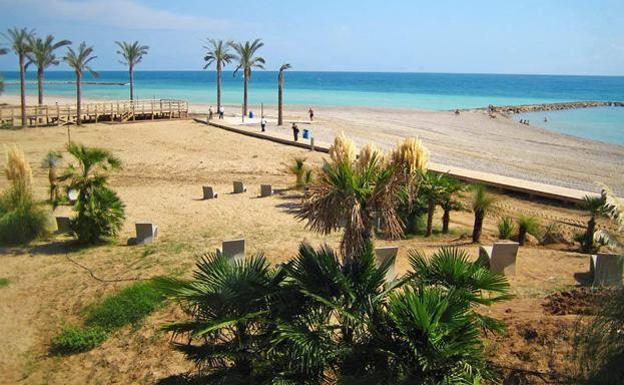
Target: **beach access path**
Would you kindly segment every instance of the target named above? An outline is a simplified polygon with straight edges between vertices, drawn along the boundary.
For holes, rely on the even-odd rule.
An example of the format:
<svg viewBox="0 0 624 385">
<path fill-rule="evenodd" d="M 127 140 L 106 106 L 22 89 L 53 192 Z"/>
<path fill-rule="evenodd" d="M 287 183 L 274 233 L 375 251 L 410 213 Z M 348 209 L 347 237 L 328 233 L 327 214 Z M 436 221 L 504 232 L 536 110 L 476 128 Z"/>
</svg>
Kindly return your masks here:
<svg viewBox="0 0 624 385">
<path fill-rule="evenodd" d="M 466 182 L 475 183 L 482 183 L 486 185 L 508 191 L 544 198 L 552 199 L 568 203 L 578 203 L 587 195 L 596 194 L 592 192 L 552 185 L 511 177 L 436 163 L 431 161 L 427 168 L 433 172 L 444 173 Z M 300 130 L 299 141 L 295 142 L 292 136 L 287 134 L 284 129 L 261 132 L 259 128 L 260 122 L 258 118 L 241 120 L 240 115 L 223 119 L 214 119 L 210 120 L 194 119 L 198 122 L 213 126 L 224 130 L 292 146 L 298 147 L 312 151 L 328 152 L 331 143 L 321 140 L 302 137 L 302 133 L 309 123 L 301 121 L 295 123 L 301 126 Z"/>
</svg>

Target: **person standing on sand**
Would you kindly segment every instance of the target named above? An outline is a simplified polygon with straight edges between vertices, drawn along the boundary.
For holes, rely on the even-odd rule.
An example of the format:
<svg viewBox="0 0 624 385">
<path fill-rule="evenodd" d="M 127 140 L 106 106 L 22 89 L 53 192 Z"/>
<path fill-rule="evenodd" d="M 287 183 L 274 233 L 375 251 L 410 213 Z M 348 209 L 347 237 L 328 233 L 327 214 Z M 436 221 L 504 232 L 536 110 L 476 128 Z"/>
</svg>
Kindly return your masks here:
<svg viewBox="0 0 624 385">
<path fill-rule="evenodd" d="M 223 119 L 224 117 L 224 108 L 222 105 L 219 109 L 219 119 Z"/>
<path fill-rule="evenodd" d="M 314 112 L 312 108 L 313 107 L 310 107 L 308 112 L 309 114 L 310 121 L 313 121 L 314 116 Z"/>
<path fill-rule="evenodd" d="M 295 143 L 296 142 L 298 141 L 299 129 L 296 123 L 293 122 L 292 127 L 293 135 Z"/>
<path fill-rule="evenodd" d="M 266 126 L 267 122 L 264 116 L 263 115 L 260 123 L 261 125 L 261 131 L 264 132 L 266 131 Z"/>
<path fill-rule="evenodd" d="M 208 119 L 208 121 L 212 120 L 213 116 L 213 110 L 211 105 L 209 108 Z"/>
</svg>

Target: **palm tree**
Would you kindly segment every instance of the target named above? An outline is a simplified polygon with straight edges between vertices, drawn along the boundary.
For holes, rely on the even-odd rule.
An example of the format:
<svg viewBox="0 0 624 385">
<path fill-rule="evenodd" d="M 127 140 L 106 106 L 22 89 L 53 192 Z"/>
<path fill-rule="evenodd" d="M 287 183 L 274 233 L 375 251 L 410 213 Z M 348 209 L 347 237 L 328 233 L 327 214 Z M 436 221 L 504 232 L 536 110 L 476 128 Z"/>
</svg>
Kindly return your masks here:
<svg viewBox="0 0 624 385">
<path fill-rule="evenodd" d="M 133 75 L 134 67 L 142 61 L 143 56 L 148 53 L 149 47 L 145 45 L 141 45 L 138 41 L 132 43 L 123 41 L 123 42 L 116 41 L 115 43 L 120 49 L 116 52 L 121 55 L 123 59 L 120 63 L 128 66 L 129 73 L 130 93 L 130 100 L 134 100 L 133 89 L 134 82 L 133 79 Z"/>
<path fill-rule="evenodd" d="M 443 180 L 443 190 L 440 202 L 440 206 L 443 210 L 442 223 L 442 233 L 446 234 L 449 232 L 450 216 L 451 211 L 463 209 L 463 206 L 460 201 L 456 199 L 456 195 L 465 189 L 465 185 L 453 178 L 445 177 Z"/>
<path fill-rule="evenodd" d="M 229 53 L 229 48 L 234 44 L 231 42 L 224 42 L 223 40 L 207 39 L 207 45 L 203 47 L 208 50 L 204 57 L 205 64 L 204 69 L 208 68 L 212 64 L 214 63 L 216 68 L 217 82 L 217 112 L 220 111 L 221 105 L 221 73 L 226 64 L 230 63 L 234 56 Z"/>
<path fill-rule="evenodd" d="M 48 35 L 45 39 L 35 37 L 31 35 L 29 39 L 30 51 L 26 53 L 28 60 L 27 66 L 32 64 L 37 66 L 38 96 L 38 104 L 43 105 L 43 82 L 44 70 L 51 65 L 58 65 L 59 61 L 54 52 L 58 48 L 71 44 L 70 40 L 62 40 L 58 42 L 54 42 L 54 38 L 52 35 Z"/>
<path fill-rule="evenodd" d="M 265 59 L 259 56 L 255 56 L 257 51 L 264 45 L 259 38 L 252 42 L 248 41 L 244 43 L 231 43 L 230 46 L 235 50 L 236 54 L 233 58 L 238 61 L 238 65 L 233 73 L 234 77 L 239 70 L 243 71 L 244 84 L 243 105 L 242 110 L 243 120 L 247 113 L 248 99 L 248 82 L 251 77 L 252 68 L 257 68 L 264 69 Z"/>
<path fill-rule="evenodd" d="M 309 170 L 305 163 L 306 158 L 299 157 L 295 157 L 291 165 L 289 166 L 288 171 L 293 174 L 296 178 L 296 187 L 301 188 L 305 186 L 305 182 L 306 174 Z"/>
<path fill-rule="evenodd" d="M 0 78 L 0 93 L 1 95 L 4 90 L 4 85 L 1 75 Z M 8 53 L 8 49 L 4 48 L 0 48 L 0 56 Z"/>
<path fill-rule="evenodd" d="M 594 251 L 595 245 L 594 241 L 596 229 L 597 219 L 600 217 L 607 217 L 612 209 L 611 205 L 608 204 L 606 191 L 604 189 L 600 196 L 591 196 L 589 195 L 585 196 L 580 204 L 580 208 L 588 212 L 590 216 L 587 225 L 585 233 L 583 237 L 582 247 L 583 251 L 588 252 Z"/>
<path fill-rule="evenodd" d="M 78 51 L 74 51 L 70 46 L 63 60 L 74 70 L 76 77 L 76 93 L 77 115 L 77 125 L 81 125 L 81 80 L 85 70 L 92 74 L 95 77 L 100 76 L 88 64 L 98 56 L 92 56 L 93 48 L 89 46 L 88 47 L 84 41 L 78 46 Z"/>
<path fill-rule="evenodd" d="M 121 161 L 108 150 L 94 147 L 87 147 L 81 144 L 71 143 L 67 145 L 67 151 L 78 161 L 78 168 L 71 163 L 58 179 L 62 181 L 68 181 L 67 189 L 78 191 L 78 197 L 74 206 L 77 216 L 71 219 L 70 224 L 80 243 L 96 243 L 104 237 L 115 236 L 120 229 L 125 218 L 124 206 L 115 192 L 108 188 L 108 179 L 107 172 L 121 168 Z"/>
<path fill-rule="evenodd" d="M 487 213 L 491 212 L 495 206 L 495 198 L 489 194 L 483 185 L 478 184 L 473 186 L 473 193 L 471 205 L 474 213 L 474 223 L 472 237 L 473 242 L 479 242 L 482 232 L 483 221 Z"/>
<path fill-rule="evenodd" d="M 34 34 L 34 30 L 29 30 L 26 28 L 19 29 L 16 27 L 8 30 L 6 34 L 3 34 L 6 39 L 10 42 L 11 48 L 18 57 L 20 74 L 21 118 L 21 126 L 22 128 L 26 127 L 26 100 L 25 77 L 26 55 L 31 49 L 29 42 Z"/>
<path fill-rule="evenodd" d="M 281 66 L 278 73 L 278 126 L 281 126 L 283 123 L 283 71 L 292 68 L 290 64 L 286 63 Z"/>
<path fill-rule="evenodd" d="M 427 224 L 425 237 L 428 237 L 432 235 L 433 223 L 433 218 L 435 211 L 436 205 L 441 202 L 444 192 L 444 174 L 435 174 L 431 172 L 423 172 L 421 177 L 420 192 L 427 203 Z"/>
<path fill-rule="evenodd" d="M 383 216 L 385 230 L 390 238 L 399 237 L 404 232 L 396 209 L 395 198 L 402 181 L 398 174 L 399 167 L 394 163 L 385 161 L 382 153 L 371 153 L 367 160 L 363 155 L 356 161 L 355 152 L 355 144 L 344 136 L 338 136 L 330 149 L 331 162 L 325 162 L 314 182 L 310 185 L 297 217 L 307 221 L 308 227 L 323 234 L 327 234 L 344 226 L 345 230 L 341 244 L 341 249 L 345 260 L 349 260 L 352 256 L 360 253 L 371 239 L 376 215 Z"/>
<path fill-rule="evenodd" d="M 58 179 L 57 175 L 56 168 L 59 162 L 62 157 L 61 153 L 57 151 L 49 151 L 44 158 L 42 162 L 42 167 L 48 169 L 48 173 L 50 188 L 50 202 L 54 204 L 57 200 L 58 196 Z"/>
</svg>

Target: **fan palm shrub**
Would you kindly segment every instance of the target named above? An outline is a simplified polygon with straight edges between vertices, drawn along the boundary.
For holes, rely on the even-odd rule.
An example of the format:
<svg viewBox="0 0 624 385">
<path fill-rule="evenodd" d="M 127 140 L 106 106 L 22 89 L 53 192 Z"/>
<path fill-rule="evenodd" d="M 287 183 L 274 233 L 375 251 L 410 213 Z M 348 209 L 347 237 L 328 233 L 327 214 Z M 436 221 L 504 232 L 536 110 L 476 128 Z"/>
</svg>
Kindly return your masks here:
<svg viewBox="0 0 624 385">
<path fill-rule="evenodd" d="M 474 383 L 491 377 L 485 365 L 480 330 L 485 325 L 496 325 L 478 315 L 477 306 L 485 306 L 504 299 L 508 284 L 503 276 L 494 275 L 478 264 L 469 262 L 459 251 L 443 251 L 429 269 L 421 270 L 424 260 L 407 277 L 386 282 L 385 276 L 393 260 L 377 265 L 371 243 L 367 243 L 359 255 L 344 259 L 327 247 L 316 249 L 302 243 L 297 257 L 273 269 L 261 255 L 242 261 L 233 261 L 218 253 L 200 258 L 192 280 L 160 279 L 163 290 L 182 305 L 189 319 L 166 324 L 163 328 L 176 334 L 174 346 L 195 362 L 212 383 L 273 383 L 292 384 L 309 383 L 406 383 L 439 384 Z"/>
<path fill-rule="evenodd" d="M 149 47 L 145 45 L 141 45 L 138 41 L 130 42 L 124 42 L 116 41 L 115 44 L 120 48 L 117 52 L 123 59 L 120 63 L 128 66 L 130 91 L 130 101 L 134 100 L 134 67 L 140 63 L 145 55 L 148 53 Z"/>
<path fill-rule="evenodd" d="M 584 252 L 594 252 L 597 248 L 596 242 L 595 244 L 597 220 L 600 218 L 608 217 L 610 212 L 613 210 L 613 206 L 608 203 L 606 190 L 603 190 L 600 196 L 593 196 L 589 195 L 585 196 L 579 205 L 582 210 L 587 211 L 590 217 L 587 223 L 586 229 L 584 234 L 581 238 L 581 247 Z"/>
<path fill-rule="evenodd" d="M 26 53 L 28 60 L 26 66 L 33 65 L 37 67 L 38 102 L 39 106 L 43 104 L 43 88 L 44 70 L 53 65 L 58 65 L 60 61 L 56 56 L 54 52 L 59 48 L 71 44 L 69 40 L 54 41 L 54 36 L 48 34 L 45 39 L 37 38 L 32 34 L 29 38 L 30 51 Z"/>
<path fill-rule="evenodd" d="M 67 189 L 78 191 L 78 197 L 74 206 L 77 215 L 71 219 L 70 224 L 80 243 L 95 243 L 106 237 L 115 237 L 121 227 L 125 218 L 124 205 L 115 192 L 108 187 L 108 171 L 121 168 L 121 161 L 106 149 L 86 147 L 80 144 L 71 143 L 67 145 L 67 150 L 78 163 L 77 167 L 71 163 L 59 178 L 62 181 L 67 181 Z"/>
<path fill-rule="evenodd" d="M 263 255 L 259 255 L 242 261 L 232 262 L 228 256 L 218 253 L 204 255 L 198 262 L 192 280 L 160 279 L 159 284 L 165 294 L 180 304 L 189 317 L 188 320 L 172 322 L 165 325 L 164 329 L 171 332 L 177 337 L 185 338 L 187 343 L 175 342 L 173 346 L 196 364 L 199 369 L 206 374 L 209 383 L 232 383 L 236 384 L 261 383 L 271 378 L 272 369 L 268 363 L 270 344 L 269 300 L 280 290 L 278 286 L 283 275 L 271 267 Z"/>
<path fill-rule="evenodd" d="M 290 64 L 286 63 L 279 67 L 278 76 L 278 121 L 277 125 L 279 126 L 283 125 L 283 91 L 284 79 L 283 72 L 293 67 Z"/>
<path fill-rule="evenodd" d="M 503 216 L 499 221 L 498 226 L 499 236 L 498 234 L 499 239 L 504 239 L 502 240 L 510 239 L 515 229 L 515 225 L 511 217 L 507 216 Z"/>
<path fill-rule="evenodd" d="M 216 80 L 217 90 L 217 112 L 220 111 L 221 105 L 221 76 L 223 68 L 234 59 L 234 57 L 229 50 L 233 43 L 231 42 L 225 42 L 221 40 L 211 39 L 207 39 L 204 47 L 207 51 L 204 57 L 205 64 L 204 69 L 208 68 L 211 64 L 215 65 L 217 81 Z"/>
<path fill-rule="evenodd" d="M 538 219 L 534 216 L 520 215 L 517 220 L 518 226 L 518 242 L 521 246 L 525 245 L 527 233 L 537 237 L 539 236 L 539 232 L 540 226 Z"/>
<path fill-rule="evenodd" d="M 81 82 L 84 72 L 87 71 L 95 77 L 100 75 L 90 67 L 90 62 L 98 57 L 93 55 L 93 48 L 86 45 L 83 41 L 79 46 L 77 52 L 69 46 L 67 52 L 63 59 L 67 64 L 70 67 L 74 70 L 76 78 L 76 96 L 77 118 L 76 124 L 80 126 L 82 122 L 81 109 Z"/>
<path fill-rule="evenodd" d="M 295 187 L 300 188 L 305 186 L 306 184 L 304 180 L 306 173 L 308 169 L 305 163 L 306 159 L 301 157 L 295 157 L 292 162 L 288 169 L 289 172 L 295 175 L 296 181 Z"/>
<path fill-rule="evenodd" d="M 26 127 L 26 89 L 25 76 L 27 55 L 31 50 L 30 42 L 34 34 L 34 30 L 30 30 L 26 28 L 19 28 L 15 27 L 10 29 L 3 35 L 10 45 L 12 50 L 18 57 L 20 77 L 20 96 L 21 118 L 21 126 L 22 128 Z"/>
<path fill-rule="evenodd" d="M 5 172 L 9 185 L 0 195 L 0 244 L 26 244 L 35 239 L 46 234 L 48 226 L 48 215 L 43 206 L 34 199 L 32 188 L 32 171 L 22 151 L 14 146 L 6 149 L 6 161 Z"/>
<path fill-rule="evenodd" d="M 236 42 L 230 43 L 231 48 L 236 52 L 233 58 L 239 62 L 234 72 L 234 76 L 239 70 L 243 70 L 243 79 L 244 83 L 243 100 L 242 112 L 243 118 L 247 115 L 248 99 L 248 83 L 251 77 L 253 67 L 256 68 L 264 69 L 265 59 L 260 56 L 256 56 L 258 50 L 264 46 L 264 44 L 260 39 L 256 39 L 253 41 L 249 41 L 238 43 Z"/>
<path fill-rule="evenodd" d="M 478 184 L 472 186 L 472 194 L 471 205 L 474 215 L 474 223 L 472 237 L 472 241 L 476 243 L 480 241 L 484 219 L 486 215 L 495 209 L 495 199 L 487 190 L 483 185 Z"/>
</svg>

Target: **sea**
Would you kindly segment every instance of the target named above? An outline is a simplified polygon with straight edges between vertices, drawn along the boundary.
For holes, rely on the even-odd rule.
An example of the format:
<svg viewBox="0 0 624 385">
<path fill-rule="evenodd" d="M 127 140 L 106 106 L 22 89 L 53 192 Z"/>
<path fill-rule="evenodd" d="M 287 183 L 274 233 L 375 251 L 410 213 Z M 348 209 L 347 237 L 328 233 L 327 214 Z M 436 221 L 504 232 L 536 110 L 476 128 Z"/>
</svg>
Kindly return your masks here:
<svg viewBox="0 0 624 385">
<path fill-rule="evenodd" d="M 284 104 L 311 106 L 329 105 L 410 108 L 437 110 L 447 110 L 484 107 L 490 105 L 511 105 L 582 101 L 624 101 L 624 77 L 602 76 L 522 75 L 425 73 L 328 72 L 285 71 Z M 624 107 L 599 107 L 593 108 L 529 113 L 516 116 L 515 119 L 527 119 L 534 125 L 559 132 L 595 140 L 624 145 Z M 135 71 L 135 98 L 179 98 L 201 103 L 216 103 L 216 73 L 212 71 Z M 83 85 L 83 97 L 102 99 L 122 99 L 128 97 L 127 71 L 101 71 L 97 79 L 86 73 L 83 80 L 121 84 L 92 85 Z M 249 80 L 249 100 L 251 104 L 277 104 L 277 73 L 272 71 L 254 71 Z M 47 71 L 44 80 L 59 83 L 45 84 L 45 91 L 48 95 L 71 96 L 75 95 L 75 85 L 61 83 L 75 79 L 72 71 Z M 243 80 L 241 75 L 226 71 L 222 75 L 222 101 L 226 104 L 241 104 Z M 36 72 L 27 71 L 27 94 L 36 95 Z M 3 71 L 4 82 L 16 82 L 19 78 L 18 71 Z M 19 93 L 19 85 L 6 83 L 4 92 L 14 94 Z"/>
</svg>

